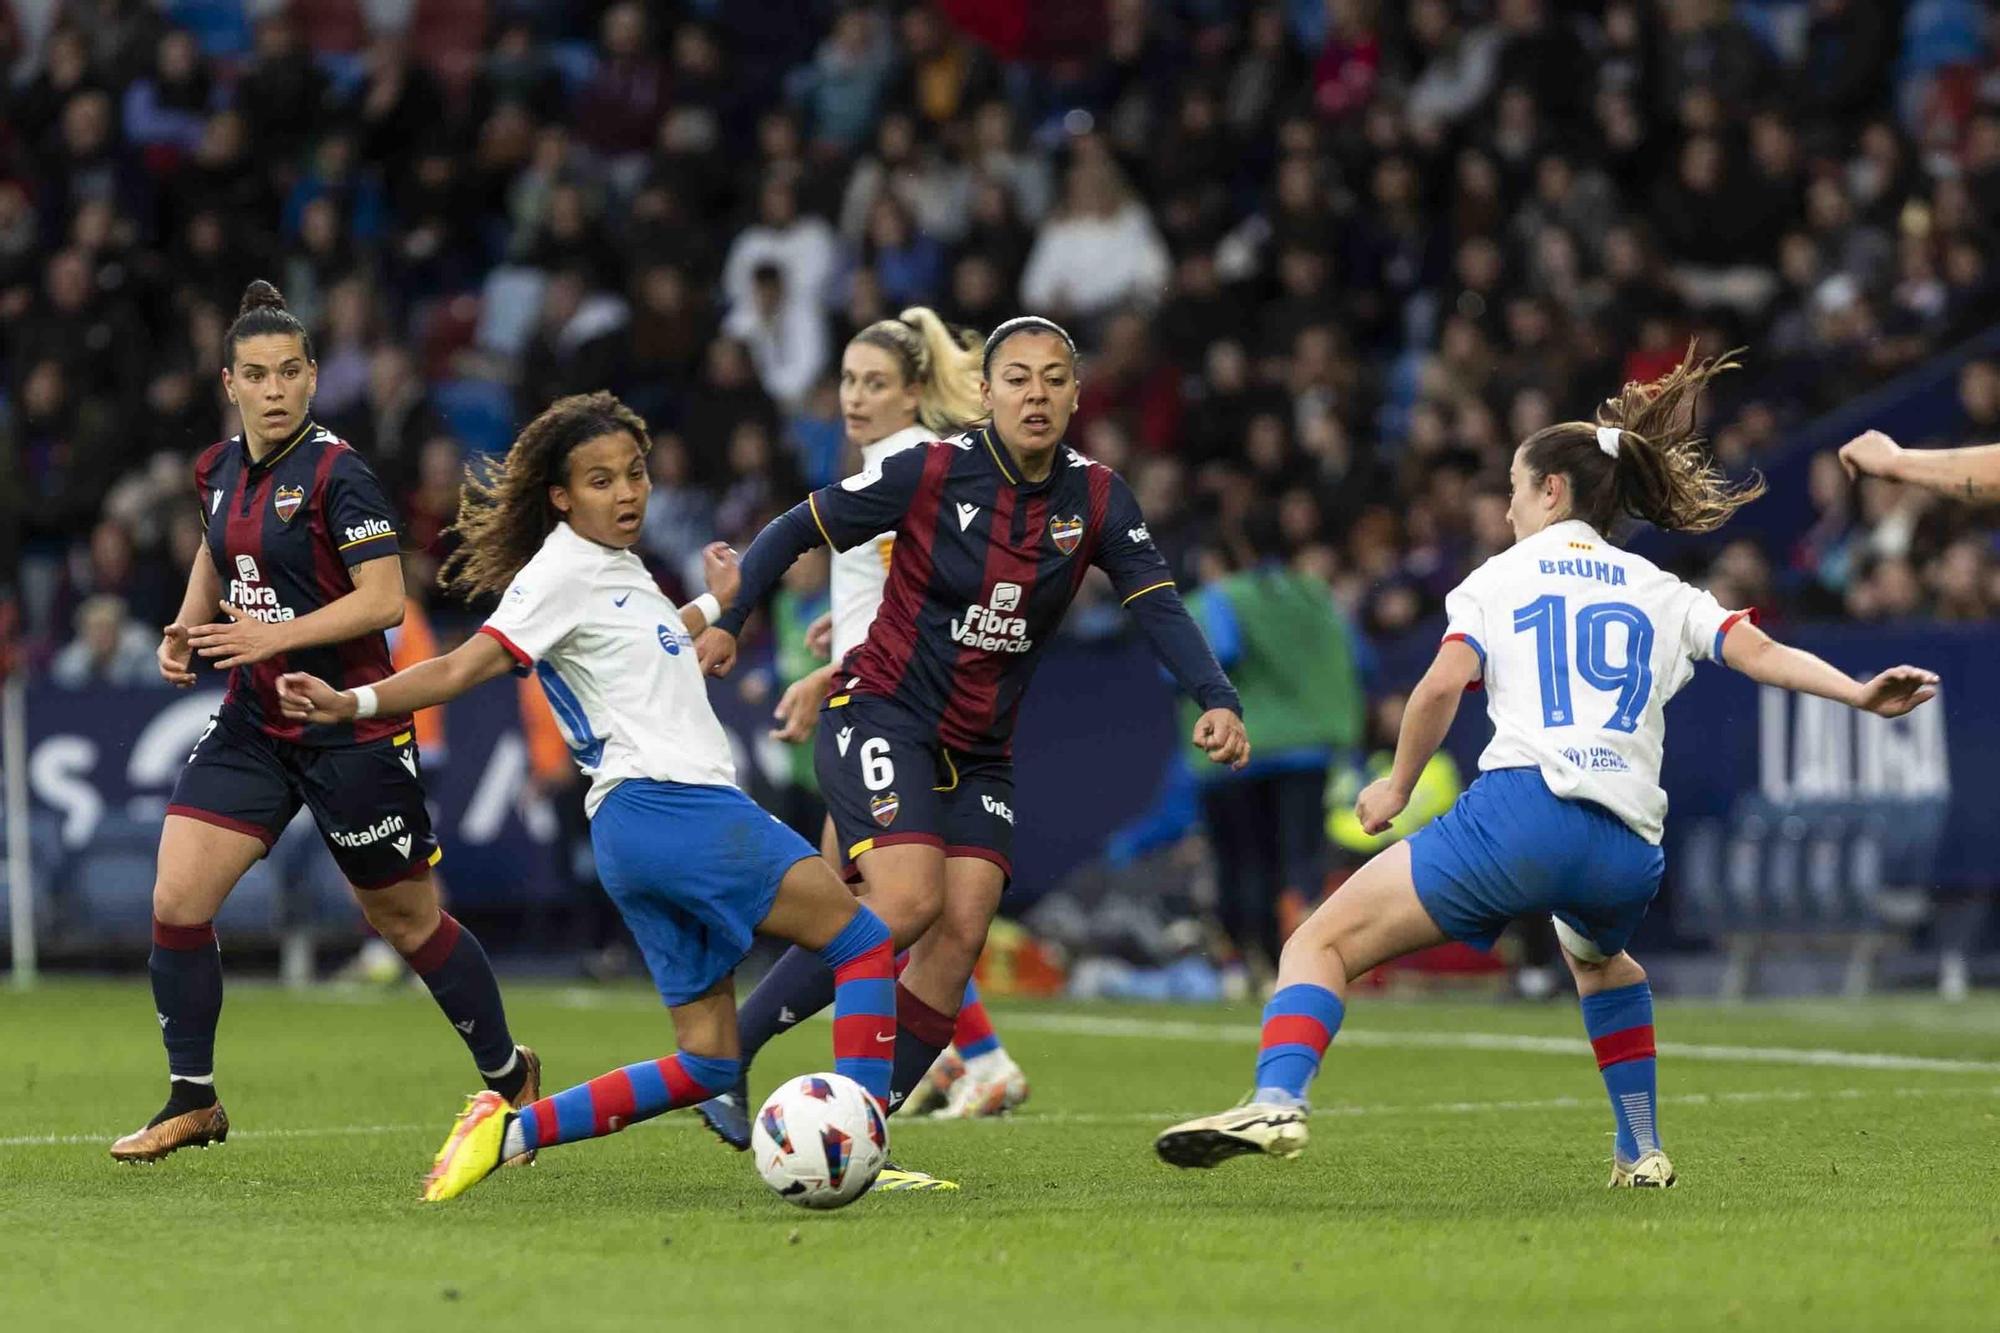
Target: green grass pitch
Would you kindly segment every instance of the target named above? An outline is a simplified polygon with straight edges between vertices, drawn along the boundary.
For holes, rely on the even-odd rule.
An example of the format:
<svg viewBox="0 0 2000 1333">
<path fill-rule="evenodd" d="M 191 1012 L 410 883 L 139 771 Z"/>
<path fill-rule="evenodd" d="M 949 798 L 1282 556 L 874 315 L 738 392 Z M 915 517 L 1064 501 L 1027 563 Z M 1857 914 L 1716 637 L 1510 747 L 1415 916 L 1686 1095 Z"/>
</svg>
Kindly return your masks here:
<svg viewBox="0 0 2000 1333">
<path fill-rule="evenodd" d="M 1318 1087 L 1312 1149 L 1297 1162 L 1239 1161 L 1210 1173 L 1177 1173 L 1151 1157 L 1150 1134 L 1177 1117 L 1224 1107 L 1245 1089 L 1253 1043 L 1251 1009 L 995 1005 L 1001 1033 L 1035 1082 L 1031 1104 L 1008 1122 L 894 1125 L 899 1158 L 962 1181 L 960 1195 L 874 1195 L 835 1215 L 788 1207 L 683 1112 L 599 1142 L 560 1148 L 446 1206 L 418 1205 L 415 1188 L 469 1081 L 464 1054 L 421 992 L 289 994 L 245 983 L 228 993 L 219 1057 L 231 1142 L 145 1168 L 113 1165 L 105 1144 L 156 1109 L 164 1065 L 142 983 L 60 983 L 0 999 L 0 1315 L 8 1329 L 901 1329 L 1606 1329 L 1995 1329 L 2000 1321 L 2000 1003 L 1946 1007 L 1919 1000 L 1731 1007 L 1666 1002 L 1660 1012 L 1663 1135 L 1682 1182 L 1664 1195 L 1607 1191 L 1610 1117 L 1574 1008 L 1357 1000 Z M 544 1053 L 551 1090 L 667 1048 L 667 1019 L 642 991 L 513 986 L 508 994 L 516 1032 Z M 830 1064 L 828 1028 L 810 1024 L 765 1053 L 756 1086 Z"/>
</svg>

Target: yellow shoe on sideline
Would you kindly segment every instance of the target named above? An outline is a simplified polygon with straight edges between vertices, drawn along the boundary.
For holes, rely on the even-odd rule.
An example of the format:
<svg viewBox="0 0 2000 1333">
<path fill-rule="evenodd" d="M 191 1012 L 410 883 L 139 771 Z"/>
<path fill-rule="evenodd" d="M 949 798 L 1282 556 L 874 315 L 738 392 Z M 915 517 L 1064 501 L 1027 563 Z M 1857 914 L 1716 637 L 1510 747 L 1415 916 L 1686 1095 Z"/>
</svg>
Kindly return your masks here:
<svg viewBox="0 0 2000 1333">
<path fill-rule="evenodd" d="M 498 1092 L 487 1090 L 473 1096 L 457 1119 L 448 1138 L 435 1157 L 433 1166 L 425 1180 L 421 1197 L 425 1202 L 440 1202 L 458 1197 L 494 1171 L 499 1165 L 505 1130 L 515 1114 Z"/>
<path fill-rule="evenodd" d="M 889 1164 L 883 1167 L 871 1190 L 878 1192 L 899 1192 L 936 1191 L 957 1192 L 960 1188 L 957 1183 L 941 1179 L 924 1172 L 906 1169 Z"/>
<path fill-rule="evenodd" d="M 1608 1188 L 1670 1188 L 1676 1183 L 1677 1177 L 1671 1162 L 1663 1152 L 1656 1149 L 1644 1153 L 1635 1161 L 1629 1164 L 1614 1162 L 1614 1170 Z"/>
</svg>

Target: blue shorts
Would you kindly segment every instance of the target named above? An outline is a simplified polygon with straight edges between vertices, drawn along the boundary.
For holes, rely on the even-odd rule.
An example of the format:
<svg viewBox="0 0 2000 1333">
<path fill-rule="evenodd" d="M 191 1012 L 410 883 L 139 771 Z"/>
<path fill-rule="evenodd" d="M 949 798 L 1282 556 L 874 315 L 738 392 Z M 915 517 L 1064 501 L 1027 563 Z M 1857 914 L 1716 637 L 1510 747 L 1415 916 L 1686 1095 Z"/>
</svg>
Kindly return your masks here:
<svg viewBox="0 0 2000 1333">
<path fill-rule="evenodd" d="M 1411 868 L 1418 899 L 1447 936 L 1489 949 L 1509 921 L 1526 915 L 1553 914 L 1611 956 L 1624 949 L 1658 889 L 1664 865 L 1663 853 L 1598 804 L 1555 797 L 1536 768 L 1510 768 L 1483 773 L 1449 811 L 1410 837 Z"/>
<path fill-rule="evenodd" d="M 664 1002 L 671 1007 L 695 1001 L 734 971 L 750 950 L 756 926 L 768 915 L 784 875 L 798 862 L 818 855 L 805 841 L 736 788 L 634 779 L 619 783 L 603 800 L 592 819 L 592 842 L 599 878 L 632 932 Z"/>
</svg>

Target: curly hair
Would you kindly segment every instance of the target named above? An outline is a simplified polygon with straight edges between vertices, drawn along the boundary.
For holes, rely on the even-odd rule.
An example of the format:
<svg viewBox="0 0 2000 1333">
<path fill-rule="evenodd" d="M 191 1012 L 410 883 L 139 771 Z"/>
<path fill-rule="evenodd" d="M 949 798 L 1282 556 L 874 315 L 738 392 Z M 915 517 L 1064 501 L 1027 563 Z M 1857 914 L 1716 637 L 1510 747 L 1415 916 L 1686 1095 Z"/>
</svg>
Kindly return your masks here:
<svg viewBox="0 0 2000 1333">
<path fill-rule="evenodd" d="M 502 593 L 562 518 L 549 497 L 549 488 L 566 484 L 569 457 L 578 446 L 606 435 L 628 434 L 645 454 L 652 446 L 645 421 L 611 393 L 601 391 L 557 399 L 522 430 L 502 459 L 466 469 L 458 517 L 449 530 L 460 535 L 461 545 L 448 557 L 439 573 L 440 586 L 467 596 Z"/>
<path fill-rule="evenodd" d="M 1714 358 L 1697 359 L 1692 342 L 1680 366 L 1655 381 L 1627 383 L 1619 394 L 1601 403 L 1592 422 L 1574 421 L 1547 426 L 1524 441 L 1524 463 L 1536 481 L 1558 473 L 1568 478 L 1572 496 L 1571 513 L 1603 533 L 1621 516 L 1630 516 L 1669 531 L 1704 533 L 1720 528 L 1737 510 L 1765 493 L 1767 486 L 1760 472 L 1739 483 L 1731 483 L 1713 463 L 1696 423 L 1700 393 L 1717 374 L 1740 367 L 1735 350 Z"/>
</svg>

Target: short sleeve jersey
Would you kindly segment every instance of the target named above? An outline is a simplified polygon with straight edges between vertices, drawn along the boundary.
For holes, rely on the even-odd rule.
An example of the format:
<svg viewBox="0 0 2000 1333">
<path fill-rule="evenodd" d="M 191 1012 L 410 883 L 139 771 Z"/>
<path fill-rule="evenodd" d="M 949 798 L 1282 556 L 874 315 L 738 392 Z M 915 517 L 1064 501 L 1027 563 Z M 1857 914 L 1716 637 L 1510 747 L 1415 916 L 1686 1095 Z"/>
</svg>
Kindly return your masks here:
<svg viewBox="0 0 2000 1333">
<path fill-rule="evenodd" d="M 1668 802 L 1659 784 L 1665 733 L 1664 706 L 1692 677 L 1695 662 L 1720 659 L 1723 636 L 1749 612 L 1728 612 L 1708 593 L 1613 545 L 1580 520 L 1554 524 L 1485 562 L 1447 597 L 1447 640 L 1461 640 L 1478 652 L 1494 736 L 1480 758 L 1481 770 L 1536 766 L 1556 796 L 1601 804 L 1649 842 L 1660 843 Z"/>
<path fill-rule="evenodd" d="M 211 446 L 195 463 L 195 489 L 206 530 L 206 544 L 224 590 L 223 600 L 251 616 L 270 622 L 290 621 L 326 606 L 355 590 L 351 570 L 367 561 L 398 555 L 399 531 L 396 516 L 371 468 L 353 448 L 309 420 L 291 440 L 254 462 L 240 435 Z M 386 636 L 375 631 L 348 641 L 287 653 L 230 672 L 225 707 L 275 739 L 316 747 L 372 742 L 411 729 L 409 715 L 387 715 L 341 724 L 301 724 L 284 718 L 275 693 L 278 676 L 289 671 L 310 672 L 342 690 L 373 683 L 393 673 Z"/>
<path fill-rule="evenodd" d="M 844 656 L 833 690 L 893 697 L 950 748 L 981 756 L 1009 754 L 1019 704 L 1038 660 L 1093 564 L 1105 570 L 1122 603 L 1174 585 L 1127 484 L 1110 469 L 1062 445 L 1048 477 L 1032 482 L 1016 474 L 1011 458 L 985 427 L 958 439 L 902 449 L 861 473 L 811 494 L 811 513 L 834 550 L 851 551 L 892 530 L 896 535 L 881 604 L 862 644 Z"/>
<path fill-rule="evenodd" d="M 832 617 L 831 655 L 836 663 L 864 641 L 883 599 L 893 552 L 894 532 L 884 532 L 845 550 L 836 550 L 831 559 L 830 594 Z M 863 475 L 878 469 L 889 456 L 930 441 L 935 437 L 920 427 L 909 427 L 862 449 Z"/>
<path fill-rule="evenodd" d="M 585 808 L 592 815 L 609 791 L 624 780 L 641 779 L 697 785 L 734 786 L 735 769 L 729 741 L 712 708 L 694 650 L 678 609 L 662 594 L 636 553 L 595 544 L 559 522 L 530 562 L 519 571 L 481 632 L 499 641 L 522 671 L 535 673 L 575 762 L 591 780 Z"/>
</svg>

